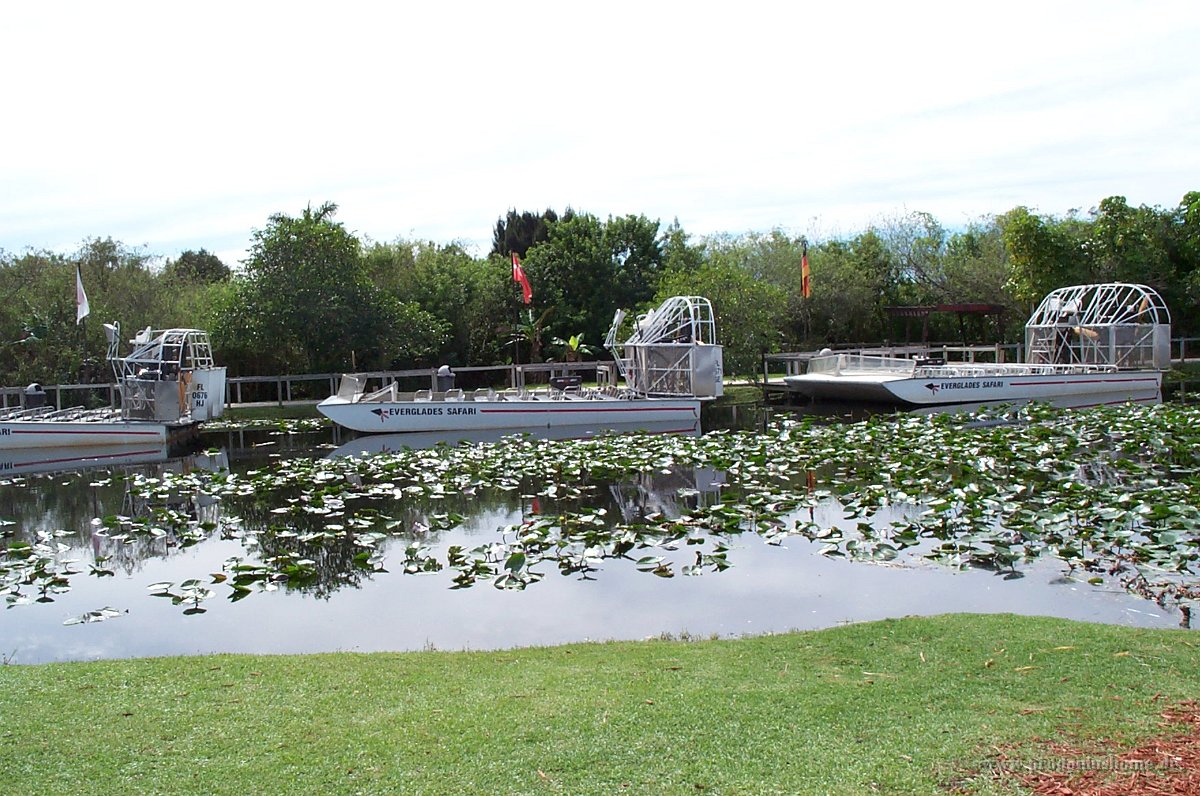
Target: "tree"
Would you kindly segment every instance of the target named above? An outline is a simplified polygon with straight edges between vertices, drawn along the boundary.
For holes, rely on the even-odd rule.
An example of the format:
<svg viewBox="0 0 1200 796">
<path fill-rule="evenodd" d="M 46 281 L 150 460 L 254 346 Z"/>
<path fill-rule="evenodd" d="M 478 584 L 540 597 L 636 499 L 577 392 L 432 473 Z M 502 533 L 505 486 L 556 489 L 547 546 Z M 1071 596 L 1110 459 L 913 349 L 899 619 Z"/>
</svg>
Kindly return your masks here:
<svg viewBox="0 0 1200 796">
<path fill-rule="evenodd" d="M 1183 308 L 1178 308 L 1173 317 L 1177 324 L 1183 323 L 1185 329 L 1193 335 L 1200 326 L 1200 192 L 1188 192 L 1172 213 L 1172 240 L 1173 256 L 1177 262 L 1176 272 L 1179 283 L 1179 293 L 1183 298 Z"/>
<path fill-rule="evenodd" d="M 801 274 L 803 253 L 807 240 L 802 236 L 792 238 L 777 227 L 766 234 L 754 232 L 739 236 L 717 235 L 706 238 L 705 251 L 710 258 L 720 251 L 722 257 L 739 264 L 755 278 L 778 288 L 786 297 L 786 311 L 783 329 L 786 338 L 796 340 L 806 336 L 811 318 L 812 301 L 802 296 Z"/>
<path fill-rule="evenodd" d="M 689 242 L 690 236 L 685 233 L 677 217 L 666 229 L 660 242 L 660 248 L 662 255 L 662 270 L 689 270 L 697 268 L 704 260 L 703 245 L 694 245 Z"/>
<path fill-rule="evenodd" d="M 227 266 L 215 255 L 202 248 L 198 251 L 189 250 L 182 252 L 176 260 L 168 262 L 164 269 L 164 275 L 171 279 L 187 284 L 209 284 L 227 281 L 232 275 L 231 269 Z"/>
<path fill-rule="evenodd" d="M 1081 242 L 1087 225 L 1073 218 L 1059 221 L 1040 217 L 1024 207 L 1018 207 L 999 217 L 998 221 L 1008 253 L 1010 268 L 1007 290 L 1017 299 L 1026 302 L 1036 302 L 1052 290 L 1067 285 L 1088 283 L 1093 279 Z"/>
<path fill-rule="evenodd" d="M 501 353 L 504 343 L 498 320 L 504 318 L 511 270 L 503 258 L 474 259 L 461 244 L 438 245 L 431 242 L 416 243 L 399 240 L 390 244 L 373 244 L 363 256 L 372 281 L 396 301 L 417 306 L 438 320 L 445 333 L 443 344 L 436 354 L 438 362 L 458 366 L 494 361 Z"/>
<path fill-rule="evenodd" d="M 555 311 L 549 322 L 551 335 L 565 339 L 572 335 L 581 335 L 588 340 L 604 340 L 616 309 L 635 309 L 651 300 L 662 270 L 663 255 L 659 234 L 659 223 L 642 216 L 611 217 L 604 223 L 591 214 L 571 214 L 550 225 L 548 239 L 529 250 L 523 266 L 533 288 L 535 306 L 554 306 Z"/>
<path fill-rule="evenodd" d="M 78 374 L 84 354 L 84 329 L 76 325 L 73 285 L 75 276 L 74 265 L 67 257 L 55 253 L 30 251 L 18 257 L 4 257 L 0 271 L 0 368 L 5 384 L 22 385 L 32 382 L 52 383 L 58 381 L 72 381 Z"/>
<path fill-rule="evenodd" d="M 529 250 L 524 265 L 525 273 L 533 286 L 533 308 L 555 307 L 549 334 L 560 337 L 581 333 L 590 339 L 602 339 L 616 307 L 614 292 L 615 272 L 612 253 L 605 239 L 603 224 L 592 214 L 579 214 L 552 224 L 548 241 Z"/>
<path fill-rule="evenodd" d="M 662 242 L 659 235 L 659 222 L 650 220 L 645 215 L 616 217 L 610 217 L 603 227 L 603 237 L 610 255 L 613 279 L 611 294 L 611 305 L 602 309 L 602 320 L 607 323 L 616 309 L 637 307 L 653 299 L 661 273 L 663 260 Z"/>
<path fill-rule="evenodd" d="M 660 302 L 674 295 L 695 295 L 707 297 L 712 303 L 717 326 L 717 340 L 724 348 L 724 369 L 727 374 L 756 379 L 761 375 L 762 354 L 778 351 L 781 338 L 780 332 L 786 305 L 786 298 L 783 291 L 758 279 L 724 252 L 717 252 L 698 268 L 674 270 L 664 274 L 655 301 Z"/>
<path fill-rule="evenodd" d="M 970 224 L 965 231 L 952 235 L 946 244 L 942 267 L 944 278 L 945 294 L 949 303 L 975 303 L 1002 306 L 1007 308 L 1003 318 L 1009 324 L 998 333 L 1001 339 L 1012 340 L 1014 334 L 1019 335 L 1019 329 L 1011 329 L 1011 324 L 1018 321 L 1023 323 L 1027 308 L 1014 301 L 1005 288 L 1009 273 L 1007 252 L 1000 229 L 992 219 Z M 990 339 L 994 333 L 984 333 L 981 326 L 979 339 Z M 935 339 L 950 339 L 944 333 L 939 337 L 935 324 Z"/>
<path fill-rule="evenodd" d="M 526 211 L 519 213 L 514 209 L 510 209 L 505 217 L 498 220 L 494 229 L 491 254 L 508 257 L 514 252 L 523 259 L 530 248 L 548 239 L 550 226 L 560 218 L 551 208 L 539 215 Z M 573 211 L 568 207 L 563 219 L 568 219 L 574 215 Z"/>
<path fill-rule="evenodd" d="M 239 280 L 223 311 L 217 345 L 258 366 L 286 372 L 334 372 L 353 367 L 375 369 L 428 357 L 441 342 L 441 324 L 415 306 L 402 306 L 383 294 L 367 278 L 357 239 L 332 219 L 338 206 L 328 202 L 315 209 L 308 205 L 299 217 L 272 214 L 265 229 L 254 231 L 244 279 Z"/>
<path fill-rule="evenodd" d="M 539 363 L 543 361 L 543 335 L 547 318 L 552 314 L 554 308 L 550 307 L 542 310 L 536 317 L 532 309 L 528 309 L 518 315 L 516 323 L 511 327 L 509 342 L 517 347 L 521 343 L 528 343 L 527 362 L 534 363 Z M 514 351 L 514 357 L 519 360 L 520 356 L 518 351 Z"/>
<path fill-rule="evenodd" d="M 944 228 L 931 214 L 924 212 L 911 212 L 903 216 L 891 219 L 873 230 L 882 240 L 888 255 L 889 269 L 883 279 L 883 302 L 892 305 L 918 305 L 951 302 L 953 298 L 947 289 L 944 262 L 946 235 Z"/>
</svg>

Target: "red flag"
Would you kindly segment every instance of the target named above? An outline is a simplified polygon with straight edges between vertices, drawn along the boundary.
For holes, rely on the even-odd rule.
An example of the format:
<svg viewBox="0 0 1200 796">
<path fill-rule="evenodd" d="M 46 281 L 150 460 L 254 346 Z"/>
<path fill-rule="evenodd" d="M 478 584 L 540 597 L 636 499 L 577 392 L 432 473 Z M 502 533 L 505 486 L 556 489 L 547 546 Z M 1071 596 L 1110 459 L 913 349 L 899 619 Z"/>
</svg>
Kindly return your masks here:
<svg viewBox="0 0 1200 796">
<path fill-rule="evenodd" d="M 807 256 L 807 249 L 806 245 L 802 251 L 801 278 L 801 296 L 807 299 L 811 297 L 811 277 L 809 264 Z"/>
<path fill-rule="evenodd" d="M 512 275 L 513 281 L 520 284 L 523 292 L 523 299 L 525 304 L 530 304 L 532 299 L 532 290 L 529 282 L 521 266 L 517 253 L 512 252 Z"/>
</svg>

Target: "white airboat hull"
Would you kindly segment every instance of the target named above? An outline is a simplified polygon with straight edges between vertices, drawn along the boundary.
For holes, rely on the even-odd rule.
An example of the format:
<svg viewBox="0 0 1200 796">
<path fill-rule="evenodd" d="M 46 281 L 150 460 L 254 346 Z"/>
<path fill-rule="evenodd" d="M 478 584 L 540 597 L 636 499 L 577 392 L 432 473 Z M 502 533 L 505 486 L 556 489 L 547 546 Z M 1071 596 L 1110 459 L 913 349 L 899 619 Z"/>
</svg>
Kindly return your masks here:
<svg viewBox="0 0 1200 796">
<path fill-rule="evenodd" d="M 598 429 L 610 426 L 629 427 L 641 424 L 658 428 L 664 424 L 677 423 L 681 429 L 691 429 L 700 417 L 700 400 L 695 398 L 574 398 L 467 400 L 383 401 L 355 402 L 334 395 L 318 404 L 318 411 L 340 426 L 365 433 L 403 433 L 575 427 Z"/>
<path fill-rule="evenodd" d="M 622 344 L 614 343 L 625 315 L 618 311 L 604 344 L 615 354 L 615 364 L 625 381 L 624 388 L 598 377 L 598 387 L 582 387 L 579 377 L 551 377 L 548 386 L 531 390 L 519 385 L 499 393 L 491 389 L 468 392 L 453 387 L 454 376 L 447 365 L 440 368 L 436 378 L 437 389 L 401 393 L 395 379 L 388 383 L 386 374 L 344 374 L 337 393 L 318 404 L 318 410 L 338 425 L 356 431 L 373 434 L 578 429 L 580 434 L 617 428 L 674 426 L 678 431 L 692 431 L 698 425 L 702 400 L 722 395 L 722 348 L 716 342 L 715 318 L 710 301 L 699 296 L 673 296 L 635 321 L 633 334 Z M 383 376 L 384 386 L 369 391 L 367 382 Z"/>
<path fill-rule="evenodd" d="M 0 422 L 0 450 L 10 450 L 32 448 L 73 448 L 91 446 L 134 445 L 161 446 L 168 442 L 168 424 L 139 421 L 59 421 L 13 420 Z"/>
<path fill-rule="evenodd" d="M 1129 403 L 1161 403 L 1162 372 L 1170 367 L 1170 315 L 1159 294 L 1148 286 L 1123 283 L 1106 283 L 1063 287 L 1046 295 L 1025 324 L 1025 348 L 1028 358 L 1024 363 L 950 361 L 944 356 L 934 359 L 907 359 L 850 352 L 824 354 L 810 360 L 807 373 L 784 378 L 790 391 L 802 397 L 921 407 L 976 405 L 1038 401 L 1073 408 Z"/>
<path fill-rule="evenodd" d="M 833 374 L 813 373 L 787 377 L 785 381 L 793 394 L 810 399 L 925 407 L 976 404 L 1023 403 L 1037 401 L 1072 408 L 1132 403 L 1161 403 L 1161 374 L 1158 370 L 1137 372 L 1090 373 L 1054 373 L 1035 375 L 937 376 L 931 375 L 918 377 L 883 373 L 849 373 Z"/>
<path fill-rule="evenodd" d="M 107 359 L 111 363 L 119 390 L 120 409 L 53 408 L 37 383 L 26 388 L 22 407 L 0 409 L 0 451 L 29 449 L 102 448 L 117 446 L 160 447 L 187 437 L 198 429 L 200 422 L 221 416 L 225 401 L 226 368 L 214 366 L 208 334 L 202 330 L 177 328 L 156 331 L 148 327 L 132 339 L 133 350 L 125 357 L 116 356 L 120 340 L 120 324 L 104 324 L 109 345 Z"/>
</svg>

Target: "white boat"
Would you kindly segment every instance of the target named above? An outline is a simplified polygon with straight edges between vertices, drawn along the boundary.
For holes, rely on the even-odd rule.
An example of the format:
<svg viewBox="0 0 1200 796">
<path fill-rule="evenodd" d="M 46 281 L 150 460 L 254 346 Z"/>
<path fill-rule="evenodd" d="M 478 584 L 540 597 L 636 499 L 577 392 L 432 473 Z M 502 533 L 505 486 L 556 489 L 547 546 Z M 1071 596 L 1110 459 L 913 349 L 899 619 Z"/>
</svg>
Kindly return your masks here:
<svg viewBox="0 0 1200 796">
<path fill-rule="evenodd" d="M 806 373 L 784 378 L 790 393 L 811 399 L 871 403 L 910 407 L 977 405 L 1038 401 L 1072 407 L 1161 402 L 1162 375 L 1170 366 L 1170 315 L 1158 292 L 1142 284 L 1108 283 L 1064 287 L 1047 294 L 1025 325 L 1025 363 L 948 362 L 938 359 L 877 356 L 831 352 L 811 359 Z"/>
<path fill-rule="evenodd" d="M 677 424 L 682 429 L 699 421 L 701 401 L 722 395 L 722 348 L 716 343 L 715 322 L 710 302 L 705 298 L 676 296 L 636 320 L 633 335 L 621 345 L 614 342 L 625 313 L 618 311 L 605 343 L 614 353 L 624 384 L 601 384 L 594 388 L 581 386 L 576 379 L 553 380 L 547 388 L 467 391 L 454 389 L 401 392 L 394 381 L 372 390 L 369 374 L 344 374 L 337 393 L 318 404 L 318 410 L 339 425 L 363 433 L 445 432 L 568 427 L 599 429 L 616 426 Z"/>
<path fill-rule="evenodd" d="M 35 384 L 25 390 L 25 407 L 0 412 L 0 449 L 87 447 L 122 445 L 162 446 L 195 430 L 200 422 L 220 416 L 225 404 L 225 367 L 215 367 L 208 333 L 194 329 L 141 330 L 133 339 L 131 352 L 125 357 L 116 356 L 120 340 L 120 324 L 105 324 L 108 341 L 108 359 L 114 371 L 120 399 L 120 409 L 58 409 L 45 405 L 45 393 Z"/>
<path fill-rule="evenodd" d="M 102 444 L 86 446 L 64 447 L 8 448 L 0 449 L 0 479 L 32 474 L 87 469 L 91 468 L 136 465 L 168 461 L 170 449 L 167 443 L 152 441 L 146 444 Z"/>
</svg>

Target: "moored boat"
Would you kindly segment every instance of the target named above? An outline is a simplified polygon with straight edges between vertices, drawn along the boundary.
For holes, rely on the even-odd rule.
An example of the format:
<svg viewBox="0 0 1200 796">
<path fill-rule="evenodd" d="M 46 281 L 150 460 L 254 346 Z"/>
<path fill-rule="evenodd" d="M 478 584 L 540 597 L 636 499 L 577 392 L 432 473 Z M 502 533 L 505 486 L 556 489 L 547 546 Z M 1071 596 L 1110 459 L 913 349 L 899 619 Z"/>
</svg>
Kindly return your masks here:
<svg viewBox="0 0 1200 796">
<path fill-rule="evenodd" d="M 1039 401 L 1076 408 L 1112 404 L 1161 402 L 1162 373 L 1170 367 L 1170 315 L 1158 292 L 1142 284 L 1106 283 L 1061 288 L 1046 295 L 1025 324 L 1026 362 L 1014 363 L 949 362 L 937 359 L 887 357 L 830 352 L 810 360 L 807 373 L 785 377 L 789 392 L 806 398 L 917 407 L 1000 404 Z"/>
<path fill-rule="evenodd" d="M 318 404 L 318 410 L 339 425 L 363 433 L 442 432 L 540 428 L 622 426 L 676 424 L 683 428 L 699 421 L 701 401 L 722 395 L 722 348 L 716 343 L 715 322 L 710 302 L 702 297 L 674 297 L 635 321 L 633 335 L 622 344 L 614 343 L 625 314 L 618 311 L 605 345 L 613 351 L 624 385 L 599 383 L 596 387 L 583 387 L 577 380 L 563 379 L 541 389 L 476 390 L 469 392 L 452 388 L 401 393 L 394 381 L 369 390 L 369 374 L 344 374 L 337 393 Z"/>
<path fill-rule="evenodd" d="M 134 337 L 130 354 L 119 357 L 120 324 L 106 324 L 108 356 L 118 387 L 120 407 L 91 410 L 80 408 L 59 409 L 45 405 L 45 395 L 36 384 L 26 389 L 26 406 L 0 413 L 0 449 L 85 447 L 120 445 L 164 445 L 190 434 L 204 421 L 220 416 L 225 404 L 225 368 L 215 366 L 207 332 L 195 329 L 142 330 Z"/>
</svg>

